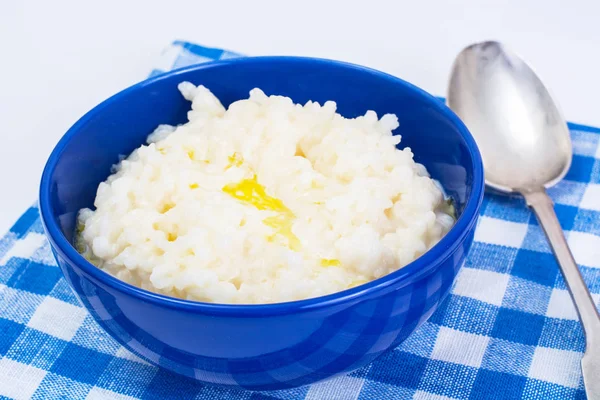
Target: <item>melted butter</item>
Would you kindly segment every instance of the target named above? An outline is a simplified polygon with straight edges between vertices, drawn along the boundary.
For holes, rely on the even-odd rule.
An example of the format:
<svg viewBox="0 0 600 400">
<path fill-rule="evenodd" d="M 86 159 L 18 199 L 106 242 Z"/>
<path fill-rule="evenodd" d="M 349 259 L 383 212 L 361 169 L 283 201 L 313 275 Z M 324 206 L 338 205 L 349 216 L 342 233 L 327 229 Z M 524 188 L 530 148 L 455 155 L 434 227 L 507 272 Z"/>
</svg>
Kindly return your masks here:
<svg viewBox="0 0 600 400">
<path fill-rule="evenodd" d="M 323 267 L 336 267 L 341 266 L 341 264 L 340 260 L 336 259 L 326 259 L 324 258 L 320 260 L 320 265 Z"/>
<path fill-rule="evenodd" d="M 298 238 L 293 234 L 292 229 L 294 219 L 294 215 L 286 213 L 287 214 L 280 214 L 270 217 L 264 219 L 263 222 L 266 225 L 274 229 L 276 233 L 272 235 L 267 238 L 269 241 L 273 241 L 279 236 L 287 239 L 287 243 L 289 248 L 294 251 L 299 251 L 301 248 L 301 244 Z"/>
<path fill-rule="evenodd" d="M 297 237 L 292 231 L 292 226 L 294 221 L 295 215 L 285 206 L 281 200 L 267 194 L 265 188 L 258 183 L 256 174 L 251 179 L 244 179 L 237 183 L 228 184 L 222 188 L 223 192 L 242 202 L 253 206 L 259 210 L 264 210 L 277 212 L 277 215 L 265 218 L 263 221 L 264 224 L 274 229 L 275 233 L 267 238 L 270 241 L 274 241 L 278 238 L 282 238 L 286 239 L 288 247 L 294 251 L 299 251 L 301 247 L 301 243 Z M 234 152 L 234 161 L 237 160 Z"/>
<path fill-rule="evenodd" d="M 167 212 L 176 206 L 175 205 L 175 204 L 167 202 L 168 203 L 163 204 L 159 211 L 162 215 L 163 214 Z"/>
<path fill-rule="evenodd" d="M 168 233 L 167 234 L 167 239 L 170 243 L 171 242 L 175 241 L 178 237 L 178 235 L 176 233 L 170 232 Z"/>
<path fill-rule="evenodd" d="M 223 187 L 222 191 L 243 202 L 251 205 L 260 210 L 266 210 L 289 214 L 293 216 L 293 213 L 284 205 L 282 201 L 274 197 L 268 195 L 264 187 L 258 183 L 256 175 L 255 174 L 252 178 L 244 179 L 237 183 L 229 184 Z"/>
<path fill-rule="evenodd" d="M 240 167 L 243 163 L 243 158 L 241 154 L 237 152 L 235 152 L 230 156 L 228 157 L 229 165 L 227 168 L 229 168 L 233 166 L 238 167 Z"/>
</svg>

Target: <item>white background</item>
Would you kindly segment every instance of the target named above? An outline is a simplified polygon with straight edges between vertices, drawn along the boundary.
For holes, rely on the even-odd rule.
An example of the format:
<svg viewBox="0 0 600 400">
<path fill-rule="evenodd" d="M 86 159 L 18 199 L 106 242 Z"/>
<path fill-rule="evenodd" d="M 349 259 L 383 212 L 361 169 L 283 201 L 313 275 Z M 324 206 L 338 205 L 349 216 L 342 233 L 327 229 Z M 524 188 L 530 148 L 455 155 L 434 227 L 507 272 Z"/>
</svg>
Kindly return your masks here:
<svg viewBox="0 0 600 400">
<path fill-rule="evenodd" d="M 253 55 L 307 55 L 345 60 L 380 69 L 406 79 L 437 95 L 444 95 L 448 74 L 455 55 L 469 43 L 489 39 L 503 40 L 532 64 L 556 96 L 569 121 L 600 125 L 600 115 L 597 98 L 600 94 L 600 30 L 598 26 L 600 3 L 596 0 L 507 0 L 369 1 L 257 0 L 244 1 L 122 0 L 85 1 L 67 0 L 40 1 L 26 0 L 0 0 L 0 233 L 6 230 L 35 199 L 41 170 L 49 153 L 62 134 L 81 116 L 100 101 L 146 76 L 163 48 L 175 38 Z"/>
</svg>

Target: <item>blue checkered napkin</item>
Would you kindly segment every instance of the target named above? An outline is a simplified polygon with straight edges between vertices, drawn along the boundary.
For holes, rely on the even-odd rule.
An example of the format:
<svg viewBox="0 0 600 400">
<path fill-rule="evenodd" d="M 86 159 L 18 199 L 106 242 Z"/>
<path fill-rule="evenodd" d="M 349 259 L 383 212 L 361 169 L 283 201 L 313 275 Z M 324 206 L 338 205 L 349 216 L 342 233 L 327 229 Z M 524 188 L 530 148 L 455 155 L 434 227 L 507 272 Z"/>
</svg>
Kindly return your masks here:
<svg viewBox="0 0 600 400">
<path fill-rule="evenodd" d="M 568 293 L 540 227 L 520 199 L 486 195 L 473 249 L 458 276 L 451 295 L 431 318 L 403 344 L 362 370 L 327 382 L 293 390 L 264 393 L 228 390 L 206 386 L 149 365 L 126 350 L 102 331 L 72 294 L 55 263 L 43 234 L 37 207 L 31 207 L 0 241 L 0 398 L 73 399 L 265 399 L 448 399 L 585 399 L 579 364 L 584 348 L 583 333 Z M 570 124 L 575 154 L 572 166 L 564 181 L 549 191 L 556 204 L 556 210 L 577 261 L 597 303 L 600 298 L 600 129 Z M 176 41 L 166 50 L 153 74 L 195 63 L 240 56 L 234 53 Z"/>
</svg>

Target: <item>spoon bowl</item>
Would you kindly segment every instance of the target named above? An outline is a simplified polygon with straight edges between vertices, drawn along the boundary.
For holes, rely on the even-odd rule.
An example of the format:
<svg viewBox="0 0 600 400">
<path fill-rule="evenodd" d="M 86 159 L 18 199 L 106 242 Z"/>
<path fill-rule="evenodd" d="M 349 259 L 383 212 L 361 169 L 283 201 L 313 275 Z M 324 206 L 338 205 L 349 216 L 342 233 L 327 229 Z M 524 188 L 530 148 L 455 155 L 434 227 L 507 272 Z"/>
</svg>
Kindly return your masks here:
<svg viewBox="0 0 600 400">
<path fill-rule="evenodd" d="M 486 184 L 502 192 L 531 191 L 541 187 L 551 187 L 565 176 L 571 164 L 572 149 L 568 127 L 547 89 L 532 69 L 516 55 L 497 42 L 485 42 L 468 46 L 456 59 L 450 81 L 449 88 L 448 104 L 463 120 L 470 129 L 482 153 L 486 177 Z"/>
</svg>

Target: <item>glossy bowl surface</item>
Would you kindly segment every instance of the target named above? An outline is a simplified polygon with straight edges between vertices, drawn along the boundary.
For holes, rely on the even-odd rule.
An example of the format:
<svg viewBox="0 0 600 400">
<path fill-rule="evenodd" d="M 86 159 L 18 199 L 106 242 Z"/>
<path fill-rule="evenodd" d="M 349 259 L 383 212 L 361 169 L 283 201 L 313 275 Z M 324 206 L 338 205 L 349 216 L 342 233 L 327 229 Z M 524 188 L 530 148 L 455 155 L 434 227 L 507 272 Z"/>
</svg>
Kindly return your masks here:
<svg viewBox="0 0 600 400">
<path fill-rule="evenodd" d="M 39 198 L 42 220 L 54 254 L 69 284 L 96 321 L 121 344 L 147 361 L 180 374 L 208 383 L 259 390 L 284 389 L 312 383 L 360 368 L 399 344 L 433 313 L 448 293 L 455 277 L 472 243 L 484 186 L 480 154 L 470 133 L 454 113 L 437 99 L 401 79 L 364 67 L 328 60 L 294 57 L 258 57 L 234 59 L 192 66 L 155 77 L 126 89 L 97 106 L 78 121 L 64 136 L 53 151 L 43 172 Z M 289 96 L 296 102 L 335 100 L 338 112 L 347 117 L 362 115 L 367 110 L 374 110 L 379 114 L 396 113 L 401 125 L 394 133 L 402 135 L 401 147 L 410 146 L 418 162 L 423 163 L 454 200 L 459 216 L 456 225 L 434 248 L 401 270 L 359 287 L 322 297 L 293 302 L 267 305 L 220 305 L 180 300 L 139 289 L 110 276 L 87 262 L 71 245 L 78 209 L 93 206 L 97 185 L 109 175 L 111 166 L 142 144 L 158 124 L 177 124 L 185 122 L 190 105 L 178 92 L 176 84 L 185 80 L 205 85 L 227 106 L 234 101 L 246 97 L 252 88 L 259 87 L 267 93 Z"/>
</svg>

